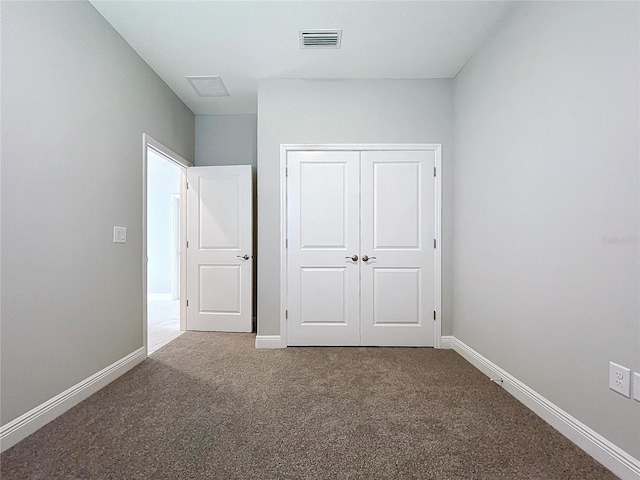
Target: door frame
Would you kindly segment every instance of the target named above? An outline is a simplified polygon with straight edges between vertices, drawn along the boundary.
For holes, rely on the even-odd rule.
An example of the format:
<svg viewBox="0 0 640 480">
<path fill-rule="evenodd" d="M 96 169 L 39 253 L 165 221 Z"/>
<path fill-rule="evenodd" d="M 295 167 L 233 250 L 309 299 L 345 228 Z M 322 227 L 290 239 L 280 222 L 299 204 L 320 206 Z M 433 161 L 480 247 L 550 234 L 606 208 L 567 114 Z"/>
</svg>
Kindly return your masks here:
<svg viewBox="0 0 640 480">
<path fill-rule="evenodd" d="M 181 194 L 177 193 L 172 195 L 172 258 L 171 262 L 172 270 L 172 276 L 171 280 L 172 286 L 172 300 L 176 300 L 181 298 L 181 293 L 180 288 L 182 284 L 181 279 L 181 252 L 183 252 L 181 242 L 181 234 L 182 230 L 181 219 L 183 218 L 182 209 L 182 203 Z"/>
<path fill-rule="evenodd" d="M 143 188 L 142 201 L 142 282 L 143 306 L 143 346 L 145 350 L 145 357 L 148 356 L 147 279 L 147 203 L 148 181 L 147 169 L 148 163 L 147 156 L 148 148 L 153 150 L 181 168 L 180 191 L 180 248 L 182 252 L 186 252 L 186 169 L 194 165 L 190 162 L 147 134 L 143 132 L 142 139 L 143 160 L 142 165 Z M 180 257 L 180 330 L 186 330 L 186 253 Z"/>
<path fill-rule="evenodd" d="M 436 172 L 434 189 L 435 223 L 435 233 L 436 247 L 434 251 L 435 259 L 434 280 L 435 290 L 434 294 L 436 317 L 434 324 L 434 348 L 442 348 L 441 299 L 441 248 L 442 176 L 441 144 L 421 144 L 280 144 L 280 295 L 280 347 L 286 347 L 288 343 L 287 315 L 288 305 L 288 290 L 287 213 L 287 193 L 288 189 L 287 170 L 287 157 L 289 152 L 298 151 L 434 151 Z"/>
</svg>

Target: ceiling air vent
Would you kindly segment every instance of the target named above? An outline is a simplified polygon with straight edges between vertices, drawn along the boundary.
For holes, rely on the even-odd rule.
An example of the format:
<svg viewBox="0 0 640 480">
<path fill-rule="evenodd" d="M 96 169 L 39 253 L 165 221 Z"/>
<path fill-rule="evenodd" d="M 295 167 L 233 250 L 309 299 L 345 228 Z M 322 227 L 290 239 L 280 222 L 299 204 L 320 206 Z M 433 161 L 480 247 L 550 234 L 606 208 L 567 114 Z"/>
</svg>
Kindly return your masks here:
<svg viewBox="0 0 640 480">
<path fill-rule="evenodd" d="M 199 96 L 206 97 L 211 97 L 230 96 L 220 76 L 187 76 L 186 78 Z"/>
<path fill-rule="evenodd" d="M 299 34 L 300 48 L 305 49 L 309 48 L 313 49 L 318 48 L 340 48 L 341 40 L 342 30 L 330 29 L 306 29 L 302 30 L 298 30 Z"/>
</svg>

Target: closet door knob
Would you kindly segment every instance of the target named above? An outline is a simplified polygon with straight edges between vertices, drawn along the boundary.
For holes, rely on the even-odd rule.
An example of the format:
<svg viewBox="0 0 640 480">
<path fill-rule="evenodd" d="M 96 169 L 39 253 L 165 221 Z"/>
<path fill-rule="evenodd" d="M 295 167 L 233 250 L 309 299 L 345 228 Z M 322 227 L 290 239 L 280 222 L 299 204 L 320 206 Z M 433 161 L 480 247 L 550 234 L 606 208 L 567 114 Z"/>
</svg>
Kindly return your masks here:
<svg viewBox="0 0 640 480">
<path fill-rule="evenodd" d="M 241 258 L 245 260 L 248 260 L 250 258 L 248 254 L 244 254 L 246 255 L 240 256 L 238 254 L 237 258 Z"/>
<path fill-rule="evenodd" d="M 356 262 L 358 260 L 358 256 L 356 255 L 354 255 L 350 257 L 348 256 L 344 258 L 349 259 L 350 259 L 354 262 Z"/>
<path fill-rule="evenodd" d="M 370 259 L 376 259 L 376 257 L 369 257 L 366 255 L 365 254 L 362 258 L 363 261 L 366 262 Z"/>
</svg>

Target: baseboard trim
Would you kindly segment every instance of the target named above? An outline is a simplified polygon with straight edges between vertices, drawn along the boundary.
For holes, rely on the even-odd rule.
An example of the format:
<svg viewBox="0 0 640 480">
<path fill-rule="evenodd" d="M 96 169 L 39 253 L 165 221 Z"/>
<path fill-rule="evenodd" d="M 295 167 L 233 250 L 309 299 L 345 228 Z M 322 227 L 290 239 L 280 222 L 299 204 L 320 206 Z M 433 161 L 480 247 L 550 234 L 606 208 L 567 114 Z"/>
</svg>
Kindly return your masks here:
<svg viewBox="0 0 640 480">
<path fill-rule="evenodd" d="M 452 349 L 453 347 L 454 337 L 450 336 L 442 336 L 441 339 L 440 345 L 440 349 Z"/>
<path fill-rule="evenodd" d="M 146 358 L 145 347 L 142 347 L 110 365 L 93 375 L 66 390 L 8 423 L 0 428 L 0 451 L 6 450 L 56 418 L 77 404 L 102 388 L 141 362 Z"/>
<path fill-rule="evenodd" d="M 599 462 L 609 469 L 623 480 L 640 480 L 640 461 L 629 454 L 578 420 L 510 374 L 455 337 L 442 337 L 447 338 L 454 350 L 478 369 L 491 378 L 496 380 L 512 395 L 570 440 Z"/>
<path fill-rule="evenodd" d="M 286 344 L 284 344 L 282 337 L 279 335 L 257 335 L 255 342 L 255 347 L 259 349 L 267 349 L 286 348 Z"/>
</svg>

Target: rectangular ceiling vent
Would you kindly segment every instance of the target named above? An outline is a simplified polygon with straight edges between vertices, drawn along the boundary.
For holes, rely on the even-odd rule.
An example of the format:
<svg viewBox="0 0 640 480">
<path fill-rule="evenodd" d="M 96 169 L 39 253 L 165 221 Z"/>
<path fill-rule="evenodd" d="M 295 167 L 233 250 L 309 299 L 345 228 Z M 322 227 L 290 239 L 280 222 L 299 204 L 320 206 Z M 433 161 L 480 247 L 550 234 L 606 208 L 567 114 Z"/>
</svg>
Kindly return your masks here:
<svg viewBox="0 0 640 480">
<path fill-rule="evenodd" d="M 186 78 L 199 96 L 204 97 L 213 97 L 230 96 L 220 76 L 187 76 Z"/>
<path fill-rule="evenodd" d="M 310 49 L 325 48 L 340 48 L 341 40 L 342 30 L 338 29 L 306 29 L 302 30 L 298 30 L 299 34 L 300 48 L 305 49 L 312 48 Z"/>
</svg>

